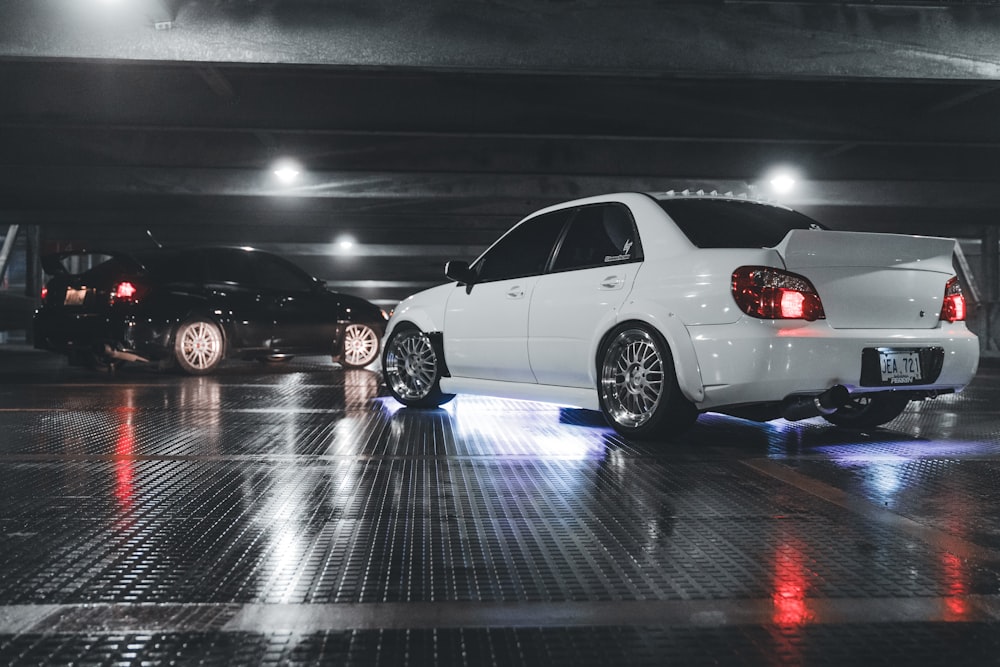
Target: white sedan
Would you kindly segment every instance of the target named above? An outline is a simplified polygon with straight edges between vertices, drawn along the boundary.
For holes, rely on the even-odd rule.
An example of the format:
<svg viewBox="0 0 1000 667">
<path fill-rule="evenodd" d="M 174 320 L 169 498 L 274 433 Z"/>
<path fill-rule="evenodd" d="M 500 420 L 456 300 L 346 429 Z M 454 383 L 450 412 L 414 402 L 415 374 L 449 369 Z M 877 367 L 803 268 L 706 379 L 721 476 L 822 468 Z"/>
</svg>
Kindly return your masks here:
<svg viewBox="0 0 1000 667">
<path fill-rule="evenodd" d="M 976 374 L 979 358 L 978 338 L 965 327 L 966 304 L 953 269 L 954 239 L 903 235 L 831 231 L 789 208 L 731 196 L 671 194 L 618 193 L 566 202 L 533 213 L 512 228 L 472 263 L 450 261 L 445 273 L 453 282 L 412 295 L 397 307 L 385 333 L 383 366 L 388 390 L 407 407 L 437 407 L 459 392 L 544 401 L 602 411 L 615 430 L 631 438 L 667 437 L 688 428 L 701 412 L 714 411 L 757 420 L 822 416 L 835 425 L 860 428 L 881 425 L 897 417 L 908 403 L 962 390 Z"/>
</svg>

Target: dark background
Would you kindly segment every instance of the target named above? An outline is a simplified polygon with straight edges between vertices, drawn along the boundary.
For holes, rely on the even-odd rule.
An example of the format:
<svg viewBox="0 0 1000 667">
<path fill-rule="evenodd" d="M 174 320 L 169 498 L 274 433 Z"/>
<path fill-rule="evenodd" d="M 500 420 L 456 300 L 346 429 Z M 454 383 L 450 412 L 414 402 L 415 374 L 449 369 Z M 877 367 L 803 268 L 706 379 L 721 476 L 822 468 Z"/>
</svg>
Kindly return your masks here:
<svg viewBox="0 0 1000 667">
<path fill-rule="evenodd" d="M 446 259 L 471 259 L 523 215 L 556 201 L 613 191 L 715 190 L 775 197 L 833 228 L 956 236 L 968 261 L 976 327 L 988 352 L 999 348 L 989 320 L 996 320 L 1000 155 L 1000 7 L 995 3 L 712 2 L 541 0 L 449 2 L 258 0 L 12 0 L 0 4 L 0 235 L 19 227 L 8 279 L 9 295 L 35 294 L 39 279 L 31 254 L 54 248 L 113 247 L 126 249 L 149 245 L 147 230 L 165 244 L 214 243 L 257 246 L 281 253 L 337 288 L 390 307 L 408 294 L 441 281 Z M 769 171 L 780 164 L 798 171 L 797 189 L 780 197 L 769 189 Z M 270 171 L 282 156 L 301 164 L 299 181 L 283 186 Z M 338 244 L 346 236 L 356 243 L 347 250 Z M 0 311 L 10 329 L 16 316 Z"/>
</svg>

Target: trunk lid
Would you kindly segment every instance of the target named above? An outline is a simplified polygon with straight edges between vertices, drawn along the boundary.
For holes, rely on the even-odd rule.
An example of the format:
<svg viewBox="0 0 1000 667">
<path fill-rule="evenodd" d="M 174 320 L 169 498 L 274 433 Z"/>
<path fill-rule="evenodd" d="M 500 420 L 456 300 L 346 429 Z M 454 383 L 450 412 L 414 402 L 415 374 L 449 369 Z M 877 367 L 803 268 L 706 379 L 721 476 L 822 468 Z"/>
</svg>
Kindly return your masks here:
<svg viewBox="0 0 1000 667">
<path fill-rule="evenodd" d="M 806 277 L 813 283 L 822 301 L 828 323 L 834 328 L 878 328 L 931 329 L 938 325 L 946 283 L 955 273 L 952 262 L 955 244 L 954 239 L 893 234 L 820 230 L 792 230 L 776 248 L 788 269 Z"/>
<path fill-rule="evenodd" d="M 47 306 L 70 309 L 74 311 L 87 312 L 102 311 L 110 305 L 112 292 L 119 281 L 134 279 L 145 272 L 145 268 L 139 260 L 128 254 L 108 251 L 66 251 L 46 255 L 41 258 L 43 269 L 54 277 L 47 283 L 48 293 L 44 301 Z"/>
</svg>

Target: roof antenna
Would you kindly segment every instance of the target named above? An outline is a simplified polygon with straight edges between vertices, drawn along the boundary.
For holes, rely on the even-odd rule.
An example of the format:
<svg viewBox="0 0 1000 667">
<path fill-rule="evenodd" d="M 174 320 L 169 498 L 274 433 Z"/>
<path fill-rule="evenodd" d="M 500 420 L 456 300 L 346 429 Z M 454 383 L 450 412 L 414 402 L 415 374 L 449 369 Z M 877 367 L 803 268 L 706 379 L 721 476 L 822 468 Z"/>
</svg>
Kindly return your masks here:
<svg viewBox="0 0 1000 667">
<path fill-rule="evenodd" d="M 147 229 L 146 232 L 147 235 L 153 242 L 157 247 L 162 249 L 163 245 L 154 237 L 151 231 L 152 230 Z"/>
</svg>

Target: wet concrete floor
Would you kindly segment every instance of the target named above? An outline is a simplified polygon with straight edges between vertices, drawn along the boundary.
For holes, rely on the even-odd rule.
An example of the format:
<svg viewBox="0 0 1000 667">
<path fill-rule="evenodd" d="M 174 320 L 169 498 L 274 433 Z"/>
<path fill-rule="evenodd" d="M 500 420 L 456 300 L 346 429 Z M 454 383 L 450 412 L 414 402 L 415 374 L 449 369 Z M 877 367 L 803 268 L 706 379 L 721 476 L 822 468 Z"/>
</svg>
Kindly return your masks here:
<svg viewBox="0 0 1000 667">
<path fill-rule="evenodd" d="M 463 397 L 436 411 L 406 411 L 385 396 L 376 372 L 343 370 L 321 358 L 296 359 L 281 365 L 230 363 L 215 376 L 196 378 L 126 367 L 113 376 L 66 366 L 59 357 L 11 345 L 0 350 L 0 665 L 70 664 L 593 665 L 1000 664 L 1000 366 L 986 365 L 967 392 L 914 405 L 887 427 L 859 433 L 836 429 L 820 419 L 761 424 L 710 414 L 674 443 L 626 443 L 592 413 L 533 403 Z"/>
</svg>

